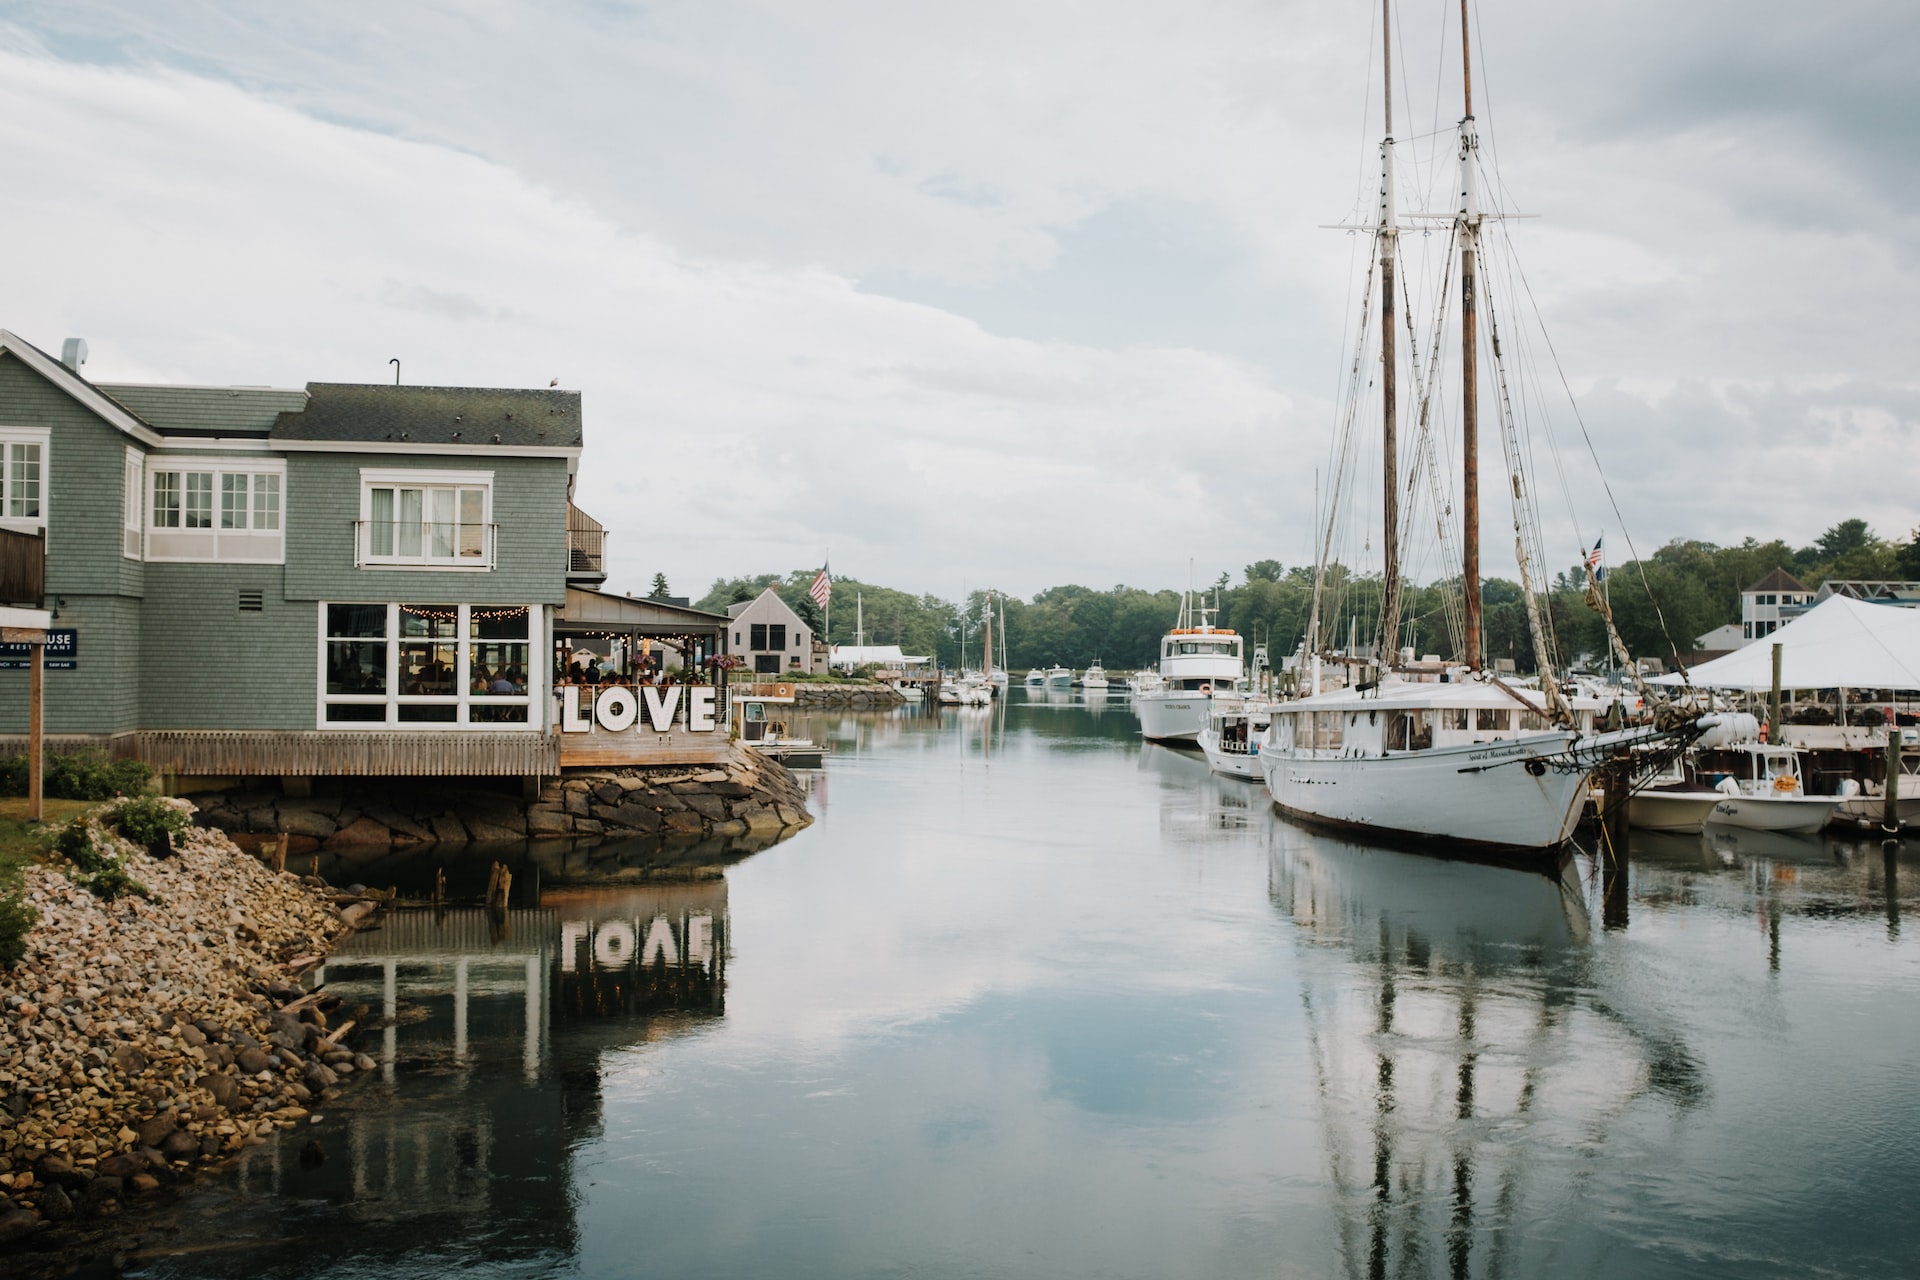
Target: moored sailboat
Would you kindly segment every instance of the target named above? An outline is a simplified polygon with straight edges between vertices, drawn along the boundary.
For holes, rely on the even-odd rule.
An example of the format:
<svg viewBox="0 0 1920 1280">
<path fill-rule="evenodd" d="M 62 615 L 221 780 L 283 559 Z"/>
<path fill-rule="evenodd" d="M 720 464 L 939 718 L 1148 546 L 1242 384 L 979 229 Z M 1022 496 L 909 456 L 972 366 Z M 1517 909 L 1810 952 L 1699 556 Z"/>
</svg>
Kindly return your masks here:
<svg viewBox="0 0 1920 1280">
<path fill-rule="evenodd" d="M 1478 138 L 1473 114 L 1465 0 L 1461 0 L 1465 113 L 1460 123 L 1458 204 L 1451 218 L 1460 278 L 1462 473 L 1460 553 L 1463 663 L 1416 679 L 1394 669 L 1401 629 L 1401 450 L 1397 433 L 1396 282 L 1400 229 L 1395 200 L 1389 0 L 1382 0 L 1385 121 L 1377 211 L 1369 226 L 1376 246 L 1350 379 L 1348 405 L 1357 405 L 1372 362 L 1365 361 L 1374 279 L 1378 279 L 1382 500 L 1381 616 L 1370 676 L 1333 692 L 1320 691 L 1321 596 L 1331 574 L 1335 502 L 1331 500 L 1318 551 L 1312 612 L 1301 658 L 1313 681 L 1309 696 L 1276 707 L 1258 753 L 1273 801 L 1282 811 L 1312 822 L 1375 835 L 1417 838 L 1425 844 L 1503 855 L 1554 850 L 1574 833 L 1594 768 L 1661 738 L 1698 732 L 1671 715 L 1659 726 L 1594 733 L 1592 706 L 1577 709 L 1559 688 L 1535 577 L 1541 539 L 1527 483 L 1491 305 L 1486 309 L 1502 442 L 1510 472 L 1517 559 L 1534 658 L 1541 677 L 1533 689 L 1484 671 L 1481 650 L 1477 417 L 1482 213 L 1478 204 Z M 1412 459 L 1432 477 L 1429 426 L 1436 361 L 1429 350 Z M 1340 435 L 1343 451 L 1352 438 L 1350 407 Z M 1448 539 L 1448 521 L 1438 518 L 1443 546 Z"/>
</svg>

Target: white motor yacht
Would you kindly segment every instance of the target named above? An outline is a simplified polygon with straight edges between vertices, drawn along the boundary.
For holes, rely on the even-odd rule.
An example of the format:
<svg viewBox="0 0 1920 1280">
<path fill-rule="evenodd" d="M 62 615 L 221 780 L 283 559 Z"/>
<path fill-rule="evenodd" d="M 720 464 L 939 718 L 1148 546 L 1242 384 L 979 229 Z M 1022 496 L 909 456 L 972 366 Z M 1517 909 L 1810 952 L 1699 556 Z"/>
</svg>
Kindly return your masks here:
<svg viewBox="0 0 1920 1280">
<path fill-rule="evenodd" d="M 1073 679 L 1071 669 L 1063 666 L 1054 666 L 1046 672 L 1045 683 L 1048 688 L 1065 690 L 1071 688 Z"/>
<path fill-rule="evenodd" d="M 1082 688 L 1090 692 L 1105 693 L 1109 688 L 1111 683 L 1100 663 L 1097 661 L 1085 670 L 1081 680 Z"/>
<path fill-rule="evenodd" d="M 1046 684 L 1046 671 L 1037 668 L 1029 670 L 1024 680 L 1025 686 L 1030 689 L 1044 688 Z"/>
<path fill-rule="evenodd" d="M 1209 612 L 1204 606 L 1193 606 L 1183 599 L 1180 624 L 1163 637 L 1160 653 L 1160 683 L 1137 689 L 1133 701 L 1144 738 L 1160 741 L 1196 741 L 1206 722 L 1214 696 L 1239 696 L 1245 687 L 1242 639 L 1232 630 L 1212 627 Z M 1197 614 L 1199 626 L 1185 625 Z"/>
</svg>

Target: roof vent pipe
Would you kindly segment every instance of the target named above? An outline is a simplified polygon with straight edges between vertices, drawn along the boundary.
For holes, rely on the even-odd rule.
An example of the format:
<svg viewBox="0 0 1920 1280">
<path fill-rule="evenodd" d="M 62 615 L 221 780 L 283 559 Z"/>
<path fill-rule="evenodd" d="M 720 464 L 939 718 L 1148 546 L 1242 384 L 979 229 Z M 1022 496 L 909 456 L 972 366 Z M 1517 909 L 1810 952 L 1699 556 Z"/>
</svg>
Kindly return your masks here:
<svg viewBox="0 0 1920 1280">
<path fill-rule="evenodd" d="M 62 364 L 77 375 L 80 371 L 80 366 L 86 361 L 88 354 L 88 347 L 84 338 L 70 337 L 64 340 L 61 359 Z"/>
</svg>

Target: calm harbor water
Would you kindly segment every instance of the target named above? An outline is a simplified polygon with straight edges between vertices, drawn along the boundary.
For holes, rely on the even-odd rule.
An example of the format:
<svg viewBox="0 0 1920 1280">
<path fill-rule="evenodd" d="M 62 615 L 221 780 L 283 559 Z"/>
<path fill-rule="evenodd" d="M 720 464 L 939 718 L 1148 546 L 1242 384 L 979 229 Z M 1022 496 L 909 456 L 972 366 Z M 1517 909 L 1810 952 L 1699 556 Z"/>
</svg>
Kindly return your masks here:
<svg viewBox="0 0 1920 1280">
<path fill-rule="evenodd" d="M 330 988 L 395 1019 L 372 1049 L 391 1064 L 298 1138 L 255 1150 L 145 1233 L 131 1270 L 141 1276 L 904 1276 L 1888 1276 L 1916 1267 L 1920 1042 L 1920 848 L 1773 836 L 1637 839 L 1625 885 L 1608 886 L 1583 857 L 1562 878 L 1418 858 L 1311 834 L 1273 815 L 1261 789 L 1209 775 L 1199 756 L 1140 743 L 1127 702 L 1015 694 L 1009 706 L 812 717 L 805 728 L 837 752 L 815 786 L 816 825 L 773 848 L 681 852 L 706 879 L 645 879 L 646 850 L 551 869 L 501 937 L 474 913 L 396 917 L 328 965 Z M 317 1166 L 297 1158 L 309 1136 L 326 1150 Z"/>
</svg>

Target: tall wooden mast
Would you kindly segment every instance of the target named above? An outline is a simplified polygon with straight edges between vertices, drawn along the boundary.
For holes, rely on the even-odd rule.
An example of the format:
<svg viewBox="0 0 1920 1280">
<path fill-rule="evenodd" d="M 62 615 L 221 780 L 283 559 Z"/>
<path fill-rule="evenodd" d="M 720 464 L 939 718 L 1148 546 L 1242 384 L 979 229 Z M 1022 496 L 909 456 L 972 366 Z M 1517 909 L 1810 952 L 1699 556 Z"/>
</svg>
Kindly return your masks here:
<svg viewBox="0 0 1920 1280">
<path fill-rule="evenodd" d="M 1384 134 L 1381 146 L 1382 175 L 1376 236 L 1381 276 L 1381 342 L 1383 417 L 1383 549 L 1382 655 L 1376 655 L 1384 665 L 1391 662 L 1398 649 L 1401 583 L 1397 543 L 1398 505 L 1395 317 L 1395 266 L 1397 231 L 1394 195 L 1391 66 L 1390 0 L 1382 0 Z"/>
<path fill-rule="evenodd" d="M 1476 186 L 1477 140 L 1472 103 L 1467 0 L 1461 0 L 1464 112 L 1460 127 L 1460 201 L 1457 214 L 1461 252 L 1462 322 L 1463 547 L 1462 584 L 1465 612 L 1465 662 L 1470 669 L 1481 669 L 1482 606 L 1480 580 L 1477 409 L 1477 361 L 1476 258 L 1480 218 Z"/>
</svg>

